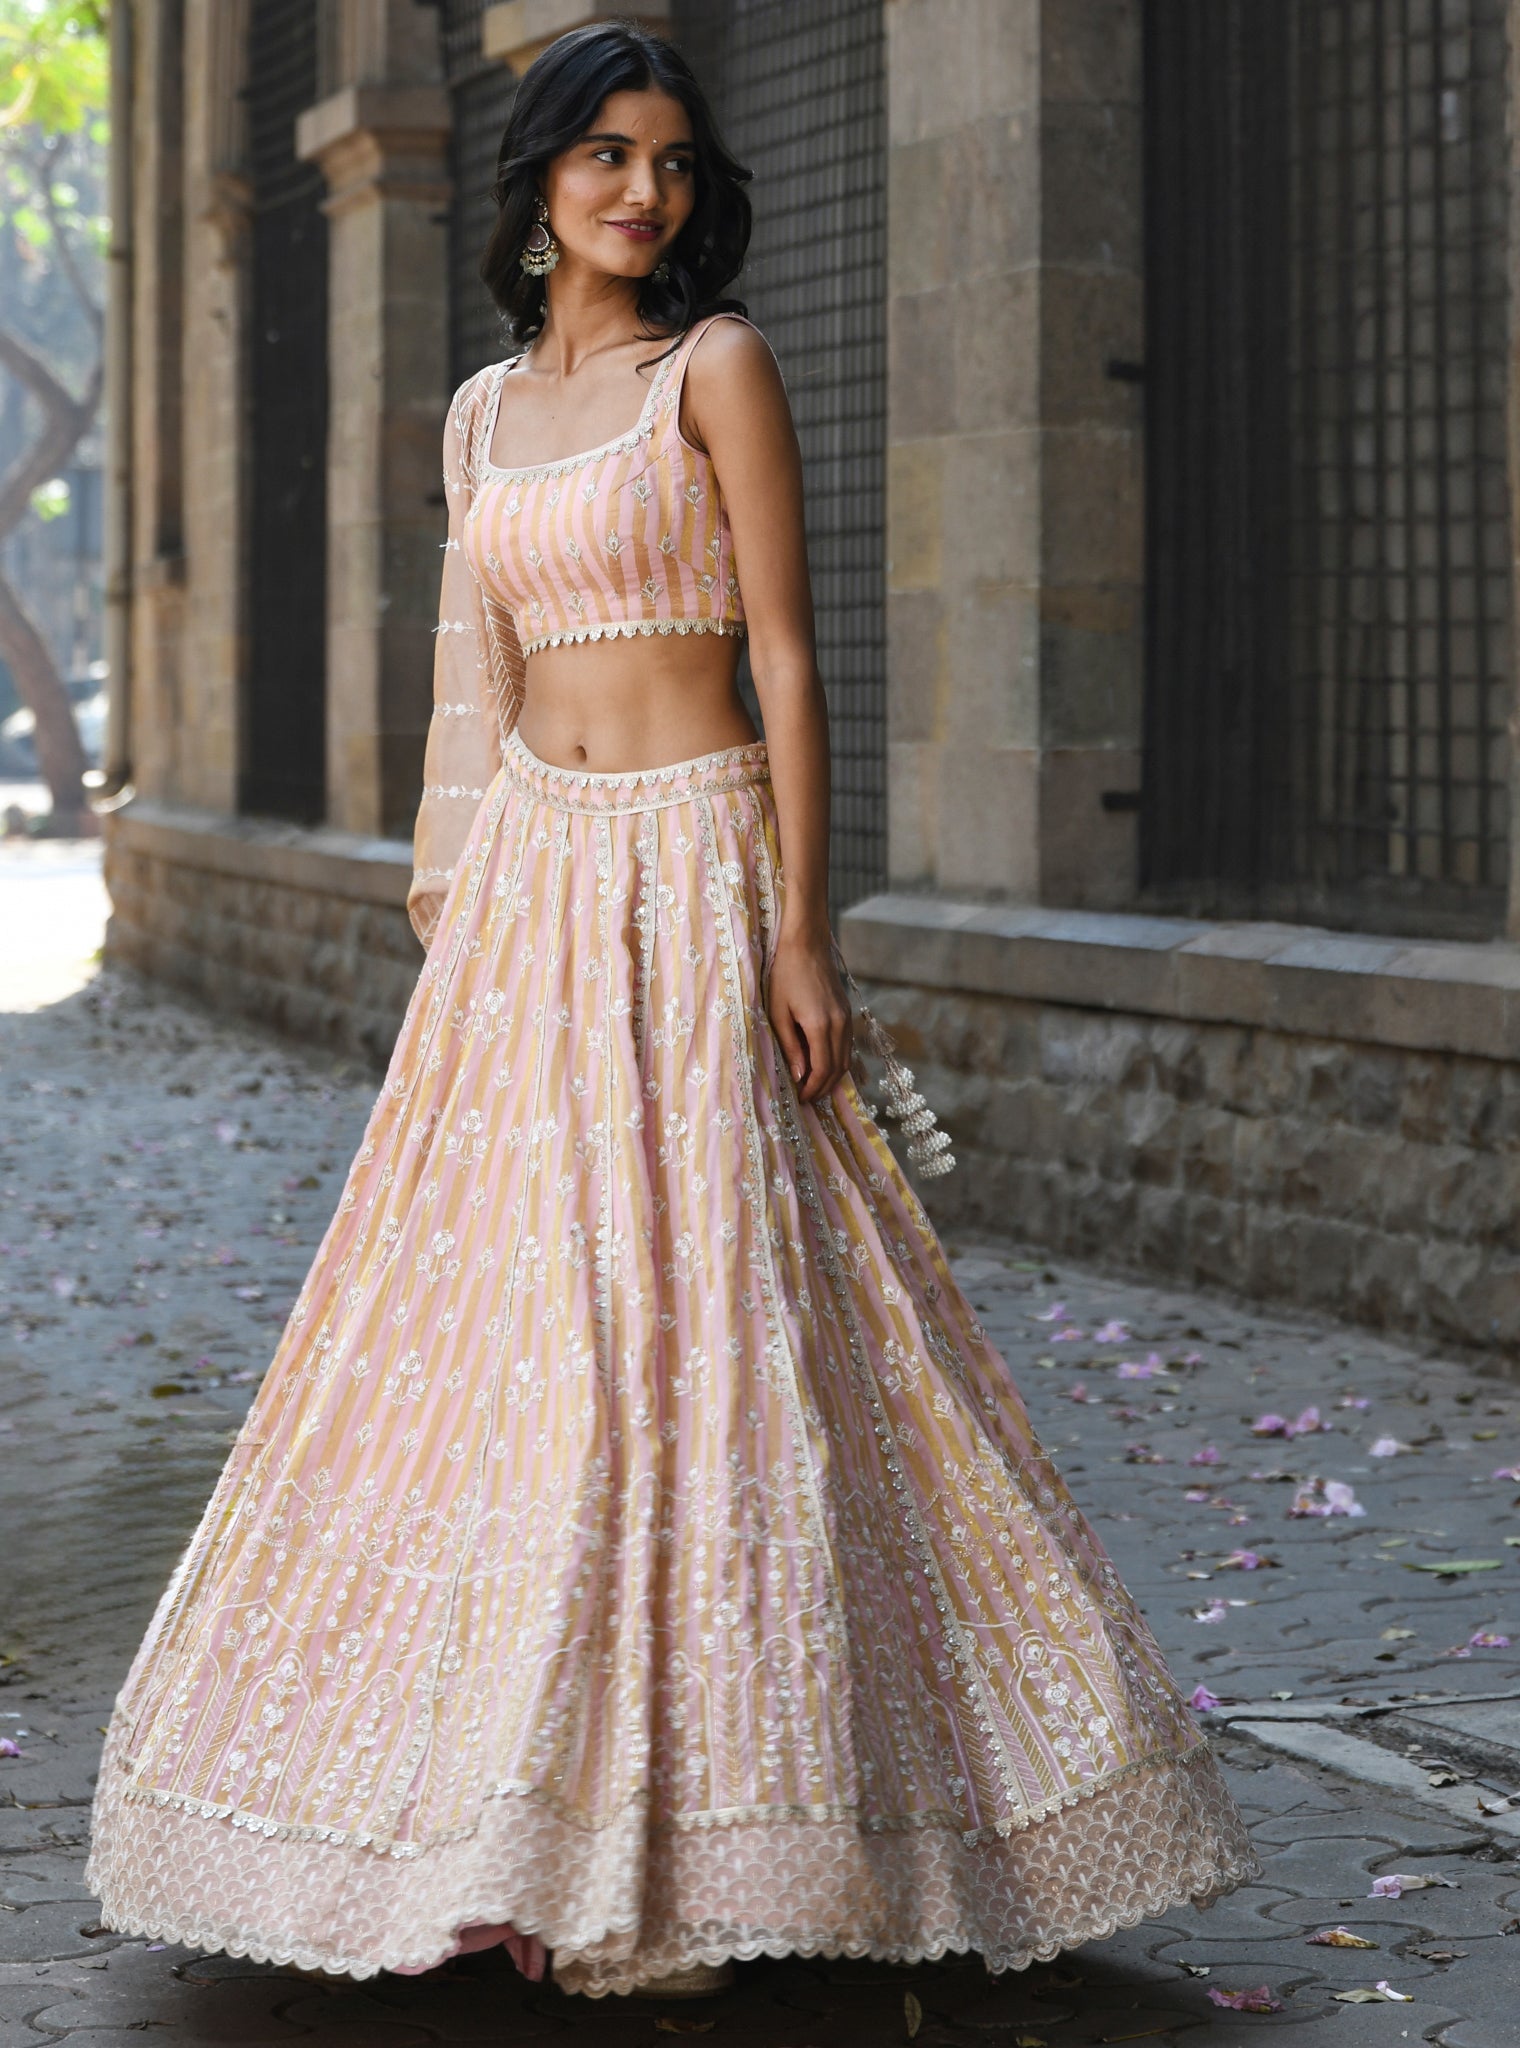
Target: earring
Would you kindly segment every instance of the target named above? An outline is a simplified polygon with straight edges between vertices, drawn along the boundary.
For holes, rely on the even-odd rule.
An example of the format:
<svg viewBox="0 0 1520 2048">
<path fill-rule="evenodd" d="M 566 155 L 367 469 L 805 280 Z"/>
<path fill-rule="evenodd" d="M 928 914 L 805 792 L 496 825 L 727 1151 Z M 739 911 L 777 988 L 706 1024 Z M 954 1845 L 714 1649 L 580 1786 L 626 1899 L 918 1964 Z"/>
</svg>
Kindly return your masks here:
<svg viewBox="0 0 1520 2048">
<path fill-rule="evenodd" d="M 662 259 L 652 273 L 653 280 L 663 282 L 669 279 L 670 273 L 670 266 L 667 260 Z"/>
<path fill-rule="evenodd" d="M 519 259 L 521 268 L 530 275 L 542 276 L 554 268 L 560 260 L 561 250 L 548 225 L 548 211 L 546 202 L 541 195 L 536 202 L 535 217 Z"/>
</svg>

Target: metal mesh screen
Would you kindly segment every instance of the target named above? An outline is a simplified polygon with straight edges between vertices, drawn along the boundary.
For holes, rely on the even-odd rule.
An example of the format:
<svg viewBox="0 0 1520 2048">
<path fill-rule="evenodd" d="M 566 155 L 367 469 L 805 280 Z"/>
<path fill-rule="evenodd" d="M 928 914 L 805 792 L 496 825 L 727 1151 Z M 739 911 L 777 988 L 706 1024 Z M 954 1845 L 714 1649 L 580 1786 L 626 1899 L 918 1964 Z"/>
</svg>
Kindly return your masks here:
<svg viewBox="0 0 1520 2048">
<path fill-rule="evenodd" d="M 318 95 L 316 0 L 258 0 L 251 11 L 245 88 L 251 204 L 251 310 L 248 324 L 251 473 L 248 587 L 248 666 L 244 692 L 239 800 L 243 809 L 314 822 L 325 809 L 325 618 L 328 263 L 323 174 L 294 155 L 294 121 Z"/>
<path fill-rule="evenodd" d="M 885 368 L 885 50 L 882 0 L 677 0 L 675 34 L 714 102 L 720 126 L 736 155 L 754 171 L 755 234 L 740 291 L 782 362 L 805 464 L 809 550 L 817 611 L 820 666 L 829 700 L 833 761 L 831 864 L 831 912 L 884 885 L 886 868 L 884 554 Z"/>
<path fill-rule="evenodd" d="M 515 90 L 515 77 L 504 64 L 481 57 L 481 21 L 489 0 L 442 0 L 439 11 L 444 73 L 451 97 L 453 117 L 450 143 L 452 192 L 449 225 L 449 306 L 451 367 L 455 384 L 507 351 L 498 313 L 478 275 L 479 260 L 496 215 L 490 192 L 496 173 L 497 152 Z"/>
<path fill-rule="evenodd" d="M 1511 632 L 1505 403 L 1508 311 L 1505 0 L 1299 0 L 1270 11 L 1227 0 L 1157 0 L 1150 10 L 1152 501 L 1152 623 L 1144 826 L 1148 880 L 1200 906 L 1212 883 L 1220 907 L 1384 928 L 1487 934 L 1501 927 L 1507 860 Z M 1188 552 L 1189 524 L 1175 502 L 1189 479 L 1243 543 L 1222 565 Z M 1179 118 L 1212 158 L 1212 182 L 1191 186 Z M 1216 737 L 1233 716 L 1240 747 L 1205 753 L 1181 726 Z M 1227 623 L 1266 618 L 1266 638 L 1243 654 Z M 1282 427 L 1253 451 L 1248 421 Z M 1199 344 L 1240 336 L 1221 362 Z"/>
</svg>

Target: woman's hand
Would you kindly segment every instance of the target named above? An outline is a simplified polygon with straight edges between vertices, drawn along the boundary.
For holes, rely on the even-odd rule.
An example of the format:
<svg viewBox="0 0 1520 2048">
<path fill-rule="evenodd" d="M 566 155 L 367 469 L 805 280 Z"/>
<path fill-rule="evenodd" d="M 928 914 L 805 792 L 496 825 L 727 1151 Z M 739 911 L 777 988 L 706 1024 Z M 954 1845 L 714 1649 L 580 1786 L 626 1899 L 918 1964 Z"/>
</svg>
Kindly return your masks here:
<svg viewBox="0 0 1520 2048">
<path fill-rule="evenodd" d="M 844 986 L 835 965 L 828 936 L 815 941 L 790 938 L 783 929 L 773 957 L 768 981 L 768 1014 L 802 1101 L 814 1102 L 834 1089 L 849 1070 L 852 1048 L 852 1014 Z"/>
</svg>

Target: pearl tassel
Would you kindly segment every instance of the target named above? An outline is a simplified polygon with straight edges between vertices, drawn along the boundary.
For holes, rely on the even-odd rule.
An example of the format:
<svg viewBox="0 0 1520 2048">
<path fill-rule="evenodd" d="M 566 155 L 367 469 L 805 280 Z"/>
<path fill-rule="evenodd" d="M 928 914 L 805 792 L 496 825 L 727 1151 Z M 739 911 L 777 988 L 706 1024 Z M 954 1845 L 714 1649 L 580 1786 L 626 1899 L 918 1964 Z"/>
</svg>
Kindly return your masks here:
<svg viewBox="0 0 1520 2048">
<path fill-rule="evenodd" d="M 886 1030 L 866 1004 L 836 942 L 833 946 L 833 958 L 841 977 L 856 1001 L 869 1045 L 884 1066 L 885 1114 L 897 1121 L 905 1138 L 907 1156 L 924 1179 L 948 1174 L 956 1164 L 949 1134 L 937 1126 L 936 1116 L 916 1087 L 913 1071 L 906 1066 Z"/>
</svg>

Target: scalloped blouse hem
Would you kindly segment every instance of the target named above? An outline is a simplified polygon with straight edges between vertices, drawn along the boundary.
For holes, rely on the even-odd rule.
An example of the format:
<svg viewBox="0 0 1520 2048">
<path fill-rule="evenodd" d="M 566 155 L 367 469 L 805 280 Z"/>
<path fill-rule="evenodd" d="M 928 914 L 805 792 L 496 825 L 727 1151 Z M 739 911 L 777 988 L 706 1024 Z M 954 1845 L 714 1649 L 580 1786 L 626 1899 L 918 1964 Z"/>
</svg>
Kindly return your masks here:
<svg viewBox="0 0 1520 2048">
<path fill-rule="evenodd" d="M 748 635 L 745 621 L 715 617 L 690 617 L 629 620 L 604 623 L 593 627 L 562 630 L 520 641 L 524 657 L 550 647 L 594 642 L 619 638 L 701 634 L 713 634 L 741 639 Z"/>
</svg>

